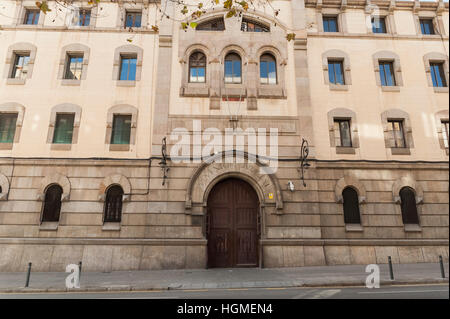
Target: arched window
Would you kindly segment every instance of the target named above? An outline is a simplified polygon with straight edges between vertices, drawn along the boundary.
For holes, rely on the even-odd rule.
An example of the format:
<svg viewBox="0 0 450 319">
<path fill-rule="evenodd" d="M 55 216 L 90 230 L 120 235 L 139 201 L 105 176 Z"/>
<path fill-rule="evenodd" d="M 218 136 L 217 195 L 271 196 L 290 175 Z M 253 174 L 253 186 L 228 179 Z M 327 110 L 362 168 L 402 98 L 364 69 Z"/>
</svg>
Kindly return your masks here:
<svg viewBox="0 0 450 319">
<path fill-rule="evenodd" d="M 418 214 L 417 210 L 415 193 L 413 189 L 409 187 L 403 187 L 399 193 L 401 201 L 401 208 L 403 223 L 406 224 L 419 224 Z"/>
<path fill-rule="evenodd" d="M 202 83 L 206 82 L 206 56 L 201 52 L 195 52 L 189 56 L 189 82 L 196 83 Z"/>
<path fill-rule="evenodd" d="M 225 26 L 223 17 L 219 17 L 221 18 L 217 18 L 203 22 L 198 24 L 195 29 L 201 31 L 221 31 L 225 30 Z"/>
<path fill-rule="evenodd" d="M 239 55 L 235 53 L 229 53 L 225 58 L 225 83 L 241 83 L 241 78 L 242 74 L 241 69 L 241 59 Z"/>
<path fill-rule="evenodd" d="M 104 222 L 121 222 L 122 206 L 122 200 L 124 193 L 123 189 L 118 185 L 114 185 L 109 187 L 107 191 L 104 209 Z"/>
<path fill-rule="evenodd" d="M 344 216 L 344 220 L 346 224 L 360 224 L 360 214 L 359 205 L 358 194 L 354 188 L 350 187 L 346 187 L 342 193 L 343 200 Z"/>
<path fill-rule="evenodd" d="M 277 82 L 276 61 L 274 57 L 270 54 L 263 54 L 260 59 L 260 83 L 265 84 L 276 84 Z"/>
<path fill-rule="evenodd" d="M 61 200 L 63 192 L 63 188 L 55 183 L 47 188 L 45 195 L 44 205 L 42 217 L 42 222 L 57 222 L 59 221 L 61 206 Z"/>
</svg>

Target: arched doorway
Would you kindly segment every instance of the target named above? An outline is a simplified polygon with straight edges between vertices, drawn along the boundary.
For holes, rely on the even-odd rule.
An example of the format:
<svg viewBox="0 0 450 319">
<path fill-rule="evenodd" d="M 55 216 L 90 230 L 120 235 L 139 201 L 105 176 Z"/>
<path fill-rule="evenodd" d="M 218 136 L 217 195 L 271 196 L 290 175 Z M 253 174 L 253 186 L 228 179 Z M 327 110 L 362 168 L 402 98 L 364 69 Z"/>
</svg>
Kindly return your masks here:
<svg viewBox="0 0 450 319">
<path fill-rule="evenodd" d="M 258 226 L 259 202 L 258 197 L 254 189 L 246 182 L 240 179 L 230 178 L 217 183 L 210 192 L 208 199 L 207 210 L 208 267 L 257 267 L 259 259 L 258 245 L 259 235 Z"/>
</svg>

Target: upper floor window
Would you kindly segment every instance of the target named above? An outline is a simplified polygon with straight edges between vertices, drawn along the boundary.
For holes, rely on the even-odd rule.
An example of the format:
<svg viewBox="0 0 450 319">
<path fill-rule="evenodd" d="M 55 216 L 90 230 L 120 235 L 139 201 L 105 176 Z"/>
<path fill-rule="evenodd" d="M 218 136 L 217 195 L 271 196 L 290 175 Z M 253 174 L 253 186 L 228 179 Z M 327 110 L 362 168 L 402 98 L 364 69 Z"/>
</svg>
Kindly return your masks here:
<svg viewBox="0 0 450 319">
<path fill-rule="evenodd" d="M 90 24 L 91 12 L 90 10 L 80 9 L 78 16 L 77 26 L 89 26 Z"/>
<path fill-rule="evenodd" d="M 394 72 L 393 62 L 389 61 L 380 61 L 379 64 L 379 69 L 381 84 L 383 86 L 395 86 L 396 84 Z"/>
<path fill-rule="evenodd" d="M 239 55 L 235 53 L 229 53 L 225 58 L 225 83 L 241 83 L 242 79 L 241 66 L 241 59 Z"/>
<path fill-rule="evenodd" d="M 334 122 L 335 130 L 336 146 L 339 147 L 352 147 L 352 144 L 350 128 L 350 120 L 346 119 L 335 119 Z"/>
<path fill-rule="evenodd" d="M 373 17 L 371 21 L 372 21 L 372 32 L 375 33 L 387 33 L 385 17 Z"/>
<path fill-rule="evenodd" d="M 31 9 L 27 9 L 25 13 L 24 24 L 29 25 L 37 25 L 38 23 L 40 12 L 40 10 Z"/>
<path fill-rule="evenodd" d="M 71 144 L 73 135 L 75 114 L 57 114 L 56 118 L 55 125 L 53 140 L 53 144 Z"/>
<path fill-rule="evenodd" d="M 444 144 L 445 148 L 449 148 L 449 121 L 447 120 L 443 120 L 442 122 L 441 120 L 442 126 L 442 132 Z"/>
<path fill-rule="evenodd" d="M 343 70 L 343 61 L 329 60 L 328 63 L 329 83 L 336 84 L 344 85 L 345 83 L 344 75 Z"/>
<path fill-rule="evenodd" d="M 430 69 L 432 81 L 434 87 L 447 87 L 447 85 L 444 70 L 444 63 L 440 62 L 441 63 L 434 63 L 430 62 Z"/>
<path fill-rule="evenodd" d="M 406 143 L 403 125 L 403 120 L 388 120 L 388 124 L 391 126 L 392 136 L 393 142 L 392 147 L 399 148 L 404 148 L 406 147 Z"/>
<path fill-rule="evenodd" d="M 131 115 L 123 115 L 115 114 L 113 118 L 113 124 L 111 138 L 111 144 L 130 144 L 131 123 L 132 117 Z"/>
<path fill-rule="evenodd" d="M 435 34 L 434 26 L 433 23 L 433 19 L 420 19 L 420 25 L 422 34 L 427 35 L 431 35 Z"/>
<path fill-rule="evenodd" d="M 0 113 L 0 143 L 13 143 L 14 141 L 15 134 L 16 130 L 16 125 L 18 114 L 16 113 Z"/>
<path fill-rule="evenodd" d="M 260 82 L 263 84 L 276 84 L 277 82 L 276 61 L 274 57 L 270 54 L 263 54 L 260 59 Z"/>
<path fill-rule="evenodd" d="M 125 26 L 126 28 L 131 27 L 141 27 L 142 13 L 140 12 L 126 12 L 126 17 Z"/>
<path fill-rule="evenodd" d="M 134 81 L 136 78 L 136 68 L 137 60 L 136 56 L 121 56 L 120 67 L 119 80 L 123 80 Z"/>
<path fill-rule="evenodd" d="M 419 224 L 419 220 L 418 215 L 416 202 L 415 193 L 413 189 L 409 187 L 403 187 L 399 193 L 401 201 L 401 208 L 403 223 L 406 224 Z"/>
<path fill-rule="evenodd" d="M 122 208 L 122 204 L 124 192 L 122 188 L 118 185 L 114 185 L 109 187 L 107 191 L 106 196 L 104 208 L 104 222 L 120 222 L 121 220 Z"/>
<path fill-rule="evenodd" d="M 194 52 L 189 58 L 189 82 L 196 83 L 202 83 L 206 82 L 206 56 L 201 52 Z"/>
<path fill-rule="evenodd" d="M 11 78 L 21 79 L 25 79 L 27 78 L 29 59 L 30 61 L 30 53 L 16 53 L 14 59 L 14 64 L 12 69 Z"/>
<path fill-rule="evenodd" d="M 221 31 L 225 30 L 225 26 L 223 17 L 219 17 L 221 18 L 218 18 L 206 21 L 197 25 L 196 30 L 205 31 Z"/>
<path fill-rule="evenodd" d="M 347 224 L 359 224 L 361 223 L 360 219 L 360 215 L 359 204 L 358 194 L 354 188 L 350 187 L 346 187 L 342 193 L 344 213 L 344 222 Z"/>
<path fill-rule="evenodd" d="M 323 19 L 323 26 L 324 32 L 337 32 L 339 31 L 338 24 L 338 17 L 336 16 L 324 16 Z"/>
<path fill-rule="evenodd" d="M 45 195 L 44 206 L 42 216 L 42 222 L 57 222 L 59 221 L 61 206 L 61 198 L 63 193 L 63 189 L 59 185 L 55 184 L 47 188 Z"/>
<path fill-rule="evenodd" d="M 83 55 L 77 54 L 68 54 L 67 56 L 66 69 L 64 77 L 64 79 L 80 80 L 81 78 L 82 69 L 83 65 Z"/>
<path fill-rule="evenodd" d="M 264 24 L 252 21 L 245 18 L 243 18 L 241 25 L 241 31 L 248 32 L 270 32 L 270 28 Z"/>
</svg>

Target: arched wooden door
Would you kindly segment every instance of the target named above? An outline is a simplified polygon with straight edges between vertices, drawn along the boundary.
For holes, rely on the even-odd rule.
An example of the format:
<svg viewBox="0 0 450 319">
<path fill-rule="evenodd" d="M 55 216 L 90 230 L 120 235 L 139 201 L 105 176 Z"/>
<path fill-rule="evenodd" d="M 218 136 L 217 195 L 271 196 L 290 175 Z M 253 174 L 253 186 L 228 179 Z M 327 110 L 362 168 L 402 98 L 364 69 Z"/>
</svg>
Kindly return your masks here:
<svg viewBox="0 0 450 319">
<path fill-rule="evenodd" d="M 207 232 L 208 244 L 208 267 L 258 267 L 258 247 L 259 227 L 258 218 L 259 204 L 258 197 L 254 189 L 247 183 L 238 179 L 231 178 L 220 182 L 214 186 L 210 193 L 208 200 Z"/>
</svg>

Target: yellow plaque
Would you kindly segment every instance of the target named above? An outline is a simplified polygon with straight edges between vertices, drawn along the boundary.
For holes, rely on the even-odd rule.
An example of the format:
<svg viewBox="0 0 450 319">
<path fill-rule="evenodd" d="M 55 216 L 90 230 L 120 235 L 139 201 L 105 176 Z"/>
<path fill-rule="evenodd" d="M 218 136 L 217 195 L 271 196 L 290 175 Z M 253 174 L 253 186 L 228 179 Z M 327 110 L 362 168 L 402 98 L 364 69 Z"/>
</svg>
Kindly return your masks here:
<svg viewBox="0 0 450 319">
<path fill-rule="evenodd" d="M 269 199 L 273 199 L 273 193 L 269 193 L 268 195 Z"/>
</svg>

